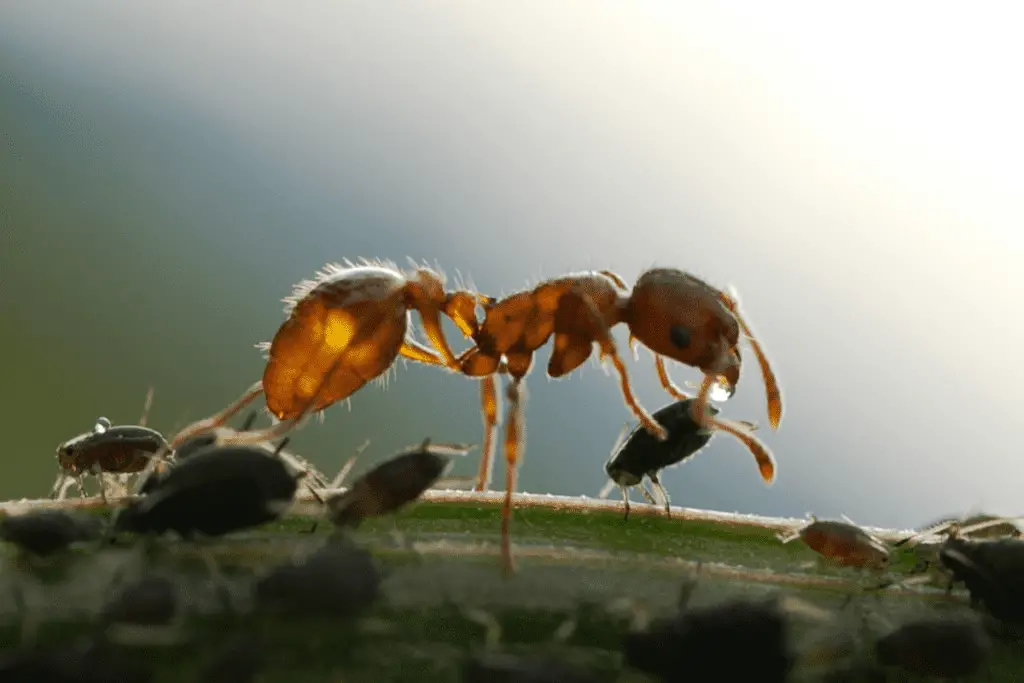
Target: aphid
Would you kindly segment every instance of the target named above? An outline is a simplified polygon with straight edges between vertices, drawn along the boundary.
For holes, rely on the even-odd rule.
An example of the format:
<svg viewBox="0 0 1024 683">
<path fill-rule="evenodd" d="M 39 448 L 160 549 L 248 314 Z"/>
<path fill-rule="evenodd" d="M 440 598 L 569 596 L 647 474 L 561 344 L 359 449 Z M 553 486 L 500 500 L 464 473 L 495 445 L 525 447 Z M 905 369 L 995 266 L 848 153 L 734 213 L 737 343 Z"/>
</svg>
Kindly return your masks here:
<svg viewBox="0 0 1024 683">
<path fill-rule="evenodd" d="M 527 657 L 495 652 L 481 652 L 469 656 L 464 664 L 460 680 L 464 683 L 597 683 L 603 679 L 587 674 L 547 657 Z"/>
<path fill-rule="evenodd" d="M 344 618 L 357 616 L 371 606 L 378 596 L 381 575 L 369 552 L 348 542 L 333 539 L 300 561 L 280 565 L 258 580 L 254 588 L 254 599 L 259 610 L 313 617 L 322 616 Z"/>
<path fill-rule="evenodd" d="M 162 576 L 151 576 L 126 585 L 107 602 L 102 611 L 102 620 L 108 624 L 128 624 L 140 626 L 165 626 L 171 623 L 178 613 L 179 604 L 177 587 L 170 579 Z"/>
<path fill-rule="evenodd" d="M 666 681 L 737 680 L 755 680 L 767 683 L 784 683 L 796 659 L 788 646 L 788 627 L 784 612 L 775 600 L 760 602 L 736 600 L 705 608 L 682 610 L 675 617 L 656 619 L 645 631 L 627 633 L 624 643 L 624 660 L 627 665 Z"/>
<path fill-rule="evenodd" d="M 358 264 L 329 264 L 311 280 L 300 282 L 285 301 L 288 317 L 269 344 L 268 360 L 262 381 L 253 385 L 239 400 L 217 415 L 182 430 L 182 439 L 218 426 L 263 392 L 269 412 L 280 422 L 267 430 L 239 433 L 222 442 L 239 444 L 273 440 L 297 424 L 305 412 L 317 413 L 359 391 L 366 383 L 385 374 L 399 357 L 458 370 L 458 366 L 441 327 L 440 315 L 449 316 L 467 336 L 475 323 L 476 303 L 490 299 L 465 291 L 445 292 L 443 275 L 431 269 L 418 267 L 413 272 L 401 272 L 394 264 L 365 260 Z M 411 310 L 418 311 L 428 338 L 441 355 L 408 336 Z"/>
<path fill-rule="evenodd" d="M 242 634 L 231 639 L 209 662 L 198 679 L 198 683 L 207 683 L 215 681 L 219 683 L 252 683 L 257 680 L 265 664 L 265 645 L 258 637 L 248 634 Z"/>
<path fill-rule="evenodd" d="M 676 269 L 656 268 L 643 273 L 630 293 L 621 277 L 608 271 L 577 273 L 548 280 L 527 291 L 517 292 L 498 301 L 484 301 L 485 319 L 478 324 L 468 321 L 473 346 L 458 357 L 458 368 L 467 376 L 481 378 L 485 441 L 479 488 L 485 489 L 494 431 L 497 426 L 497 397 L 495 374 L 507 373 L 511 379 L 505 392 L 509 402 L 505 433 L 506 487 L 502 518 L 502 564 L 506 574 L 512 571 L 510 521 L 516 469 L 524 448 L 522 404 L 525 399 L 524 379 L 532 367 L 534 353 L 553 337 L 553 349 L 546 372 L 550 378 L 561 378 L 579 367 L 591 356 L 596 342 L 602 360 L 610 359 L 616 369 L 625 402 L 648 432 L 663 441 L 669 434 L 634 398 L 625 366 L 610 331 L 619 322 L 629 326 L 631 347 L 635 340 L 652 351 L 662 386 L 677 400 L 689 398 L 672 383 L 665 368 L 664 356 L 701 370 L 705 376 L 691 409 L 693 420 L 703 428 L 726 431 L 742 441 L 756 457 L 764 481 L 773 481 L 776 466 L 770 453 L 746 425 L 713 416 L 707 408 L 710 392 L 716 383 L 734 391 L 741 371 L 738 345 L 741 333 L 749 339 L 759 360 L 766 387 L 770 424 L 776 429 L 782 417 L 781 395 L 774 374 L 749 328 L 740 315 L 735 299 L 685 272 Z"/>
<path fill-rule="evenodd" d="M 126 683 L 147 683 L 155 678 L 152 671 L 125 657 L 115 648 L 103 640 L 91 638 L 78 643 L 44 647 L 21 648 L 4 652 L 0 656 L 0 679 L 7 683 Z"/>
<path fill-rule="evenodd" d="M 39 509 L 16 515 L 7 515 L 0 519 L 0 538 L 17 546 L 23 550 L 37 556 L 47 557 L 64 550 L 76 543 L 97 541 L 102 536 L 103 521 L 96 516 L 55 509 Z"/>
<path fill-rule="evenodd" d="M 911 674 L 946 679 L 957 679 L 971 676 L 979 672 L 992 653 L 992 641 L 975 620 L 959 618 L 933 618 L 905 624 L 876 641 L 876 657 L 883 666 L 898 667 Z"/>
<path fill-rule="evenodd" d="M 624 519 L 628 519 L 630 510 L 629 491 L 630 487 L 638 487 L 649 503 L 664 505 L 666 516 L 671 517 L 669 495 L 658 479 L 659 472 L 694 455 L 704 447 L 714 435 L 713 431 L 702 428 L 692 419 L 691 407 L 695 399 L 689 398 L 666 405 L 654 413 L 653 417 L 669 434 L 668 440 L 660 441 L 638 425 L 627 435 L 626 428 L 621 432 L 605 465 L 605 470 L 611 481 L 599 494 L 599 498 L 605 498 L 614 486 L 618 485 L 622 492 L 625 510 Z M 654 487 L 654 493 L 648 490 L 643 481 L 645 475 Z M 718 415 L 719 409 L 710 403 L 708 407 L 712 415 Z M 747 423 L 753 430 L 754 425 Z"/>
<path fill-rule="evenodd" d="M 129 475 L 138 473 L 145 469 L 153 455 L 167 449 L 168 445 L 163 435 L 145 426 L 146 419 L 152 399 L 151 389 L 139 425 L 114 425 L 105 417 L 98 418 L 93 430 L 79 435 L 59 445 L 57 449 L 57 458 L 61 471 L 51 492 L 51 498 L 64 498 L 66 494 L 65 483 L 70 476 L 77 485 L 81 496 L 85 498 L 82 477 L 88 474 L 96 475 L 100 483 L 101 495 L 106 502 L 106 489 L 103 474 Z"/>
<path fill-rule="evenodd" d="M 366 518 L 393 513 L 416 499 L 442 477 L 451 464 L 451 460 L 444 454 L 465 454 L 472 446 L 431 444 L 430 439 L 425 439 L 418 447 L 401 453 L 380 464 L 362 476 L 343 492 L 329 497 L 324 501 L 328 508 L 331 519 L 336 526 L 356 527 Z"/>
<path fill-rule="evenodd" d="M 185 539 L 197 533 L 209 536 L 217 536 L 261 525 L 279 518 L 291 506 L 297 487 L 297 481 L 305 474 L 291 472 L 282 460 L 257 447 L 247 446 L 215 446 L 198 453 L 175 466 L 162 475 L 147 480 L 147 491 L 141 499 L 133 501 L 120 510 L 115 523 L 116 530 L 137 533 L 161 534 L 173 530 Z"/>
<path fill-rule="evenodd" d="M 880 571 L 889 567 L 890 551 L 887 545 L 850 521 L 818 520 L 812 516 L 810 523 L 788 534 L 779 534 L 778 537 L 784 544 L 799 538 L 809 547 L 827 560 L 838 565 Z"/>
<path fill-rule="evenodd" d="M 965 584 L 970 594 L 972 606 L 983 605 L 994 618 L 1007 623 L 1024 624 L 1024 540 L 1013 538 L 976 541 L 951 535 L 943 544 L 939 552 L 939 559 L 943 567 L 950 571 L 954 580 Z"/>
</svg>

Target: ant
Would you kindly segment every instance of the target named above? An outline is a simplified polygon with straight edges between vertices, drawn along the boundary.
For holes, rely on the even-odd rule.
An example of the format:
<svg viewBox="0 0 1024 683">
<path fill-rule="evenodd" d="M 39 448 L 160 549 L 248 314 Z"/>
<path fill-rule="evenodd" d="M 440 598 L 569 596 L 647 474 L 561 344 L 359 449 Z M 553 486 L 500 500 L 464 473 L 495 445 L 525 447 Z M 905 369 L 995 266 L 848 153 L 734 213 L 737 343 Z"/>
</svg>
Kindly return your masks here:
<svg viewBox="0 0 1024 683">
<path fill-rule="evenodd" d="M 622 322 L 629 327 L 629 347 L 637 341 L 652 352 L 662 387 L 678 401 L 690 398 L 671 382 L 664 361 L 665 357 L 701 370 L 705 377 L 690 408 L 692 418 L 702 429 L 726 431 L 744 443 L 758 460 L 762 478 L 769 483 L 774 480 L 774 465 L 769 450 L 753 434 L 748 425 L 716 417 L 708 409 L 710 394 L 716 384 L 732 395 L 740 378 L 741 360 L 738 346 L 741 334 L 749 340 L 760 365 L 765 385 L 770 425 L 777 429 L 782 417 L 781 391 L 760 345 L 741 314 L 736 298 L 683 271 L 670 268 L 653 268 L 641 274 L 630 293 L 622 277 L 610 271 L 590 271 L 557 277 L 497 300 L 487 297 L 476 298 L 486 313 L 482 324 L 465 316 L 455 321 L 474 345 L 458 357 L 456 367 L 464 375 L 481 379 L 482 413 L 485 425 L 483 455 L 477 489 L 486 490 L 489 477 L 492 442 L 497 425 L 498 403 L 495 374 L 508 374 L 511 379 L 506 390 L 508 404 L 505 434 L 506 486 L 502 517 L 502 565 L 506 576 L 512 571 L 510 523 L 516 468 L 524 449 L 524 426 L 525 378 L 532 367 L 534 353 L 553 338 L 553 351 L 546 370 L 549 378 L 563 378 L 590 358 L 597 343 L 601 360 L 610 359 L 616 370 L 625 403 L 640 421 L 645 430 L 663 442 L 670 434 L 640 405 L 633 394 L 627 372 L 610 330 Z"/>
<path fill-rule="evenodd" d="M 664 506 L 666 517 L 671 517 L 669 496 L 658 478 L 659 471 L 691 457 L 704 448 L 714 435 L 713 431 L 702 429 L 692 418 L 691 407 L 695 399 L 689 398 L 664 406 L 653 414 L 654 419 L 667 430 L 670 438 L 661 442 L 638 425 L 627 435 L 628 424 L 622 429 L 604 469 L 611 480 L 599 494 L 599 498 L 605 498 L 616 485 L 621 489 L 625 508 L 624 520 L 628 520 L 630 510 L 629 491 L 630 487 L 638 487 L 647 501 L 652 504 L 660 504 Z M 654 487 L 653 495 L 643 482 L 645 475 Z M 717 415 L 720 409 L 709 403 L 708 407 L 712 415 Z M 753 430 L 757 427 L 752 423 L 744 423 Z"/>
<path fill-rule="evenodd" d="M 402 272 L 391 262 L 363 259 L 358 263 L 328 264 L 311 279 L 295 284 L 292 295 L 284 299 L 287 318 L 270 342 L 257 345 L 269 353 L 262 380 L 252 385 L 238 400 L 216 415 L 188 426 L 173 439 L 172 447 L 196 435 L 220 426 L 263 393 L 269 413 L 279 422 L 268 429 L 233 433 L 218 437 L 218 443 L 241 445 L 271 440 L 293 428 L 306 413 L 319 413 L 337 402 L 348 398 L 372 380 L 384 377 L 399 357 L 455 370 L 460 369 L 441 328 L 440 315 L 448 316 L 467 335 L 475 328 L 475 306 L 491 298 L 465 291 L 446 292 L 442 274 L 426 267 L 417 267 L 411 272 Z M 409 336 L 410 311 L 418 311 L 428 338 L 440 355 Z"/>
<path fill-rule="evenodd" d="M 145 426 L 152 401 L 154 391 L 150 387 L 142 415 L 137 425 L 113 425 L 106 417 L 98 418 L 93 430 L 79 435 L 59 445 L 57 449 L 57 459 L 61 469 L 50 495 L 51 498 L 62 499 L 66 497 L 68 479 L 76 483 L 82 498 L 86 497 L 82 482 L 83 475 L 92 474 L 98 476 L 102 501 L 107 502 L 104 474 L 116 474 L 124 476 L 141 473 L 155 454 L 168 448 L 167 442 L 162 434 Z"/>
</svg>

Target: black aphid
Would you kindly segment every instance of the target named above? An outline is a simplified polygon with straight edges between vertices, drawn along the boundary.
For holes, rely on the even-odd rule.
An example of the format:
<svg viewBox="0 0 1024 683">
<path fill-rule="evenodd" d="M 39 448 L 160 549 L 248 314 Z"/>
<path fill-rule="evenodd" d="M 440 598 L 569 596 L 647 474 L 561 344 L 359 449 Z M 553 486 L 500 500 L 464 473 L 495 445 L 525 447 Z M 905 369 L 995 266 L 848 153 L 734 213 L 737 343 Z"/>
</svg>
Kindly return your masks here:
<svg viewBox="0 0 1024 683">
<path fill-rule="evenodd" d="M 206 448 L 159 475 L 147 479 L 145 495 L 121 510 L 114 525 L 117 531 L 158 534 L 173 530 L 186 539 L 197 533 L 209 536 L 217 536 L 261 525 L 279 518 L 291 506 L 297 487 L 297 480 L 302 474 L 292 473 L 282 460 L 258 447 L 238 446 L 214 447 Z"/>
<path fill-rule="evenodd" d="M 605 465 L 605 470 L 611 481 L 600 496 L 605 497 L 614 485 L 618 485 L 623 495 L 626 520 L 630 512 L 629 489 L 637 486 L 650 504 L 664 504 L 666 515 L 670 515 L 669 495 L 658 479 L 659 472 L 692 456 L 702 449 L 714 435 L 714 431 L 701 428 L 691 417 L 691 406 L 695 399 L 685 399 L 665 406 L 653 413 L 652 417 L 668 431 L 668 440 L 661 442 L 638 424 L 627 436 L 625 428 L 612 448 L 611 455 Z M 647 488 L 643 481 L 645 475 L 656 489 L 654 494 Z M 718 415 L 719 409 L 711 404 L 707 404 L 711 415 Z"/>
<path fill-rule="evenodd" d="M 973 605 L 983 604 L 992 616 L 1004 622 L 1019 624 L 1024 623 L 1024 540 L 1011 538 L 977 541 L 951 536 L 942 545 L 939 552 L 939 561 L 952 575 L 954 580 L 963 582 L 969 591 Z"/>
<path fill-rule="evenodd" d="M 144 626 L 166 626 L 173 621 L 178 611 L 179 605 L 177 586 L 169 578 L 158 576 L 150 576 L 125 586 L 103 607 L 102 620 L 108 624 L 126 624 Z"/>
<path fill-rule="evenodd" d="M 102 640 L 90 640 L 75 644 L 12 650 L 0 654 L 0 679 L 6 683 L 121 683 L 147 683 L 154 678 L 152 671 L 124 658 L 121 653 Z"/>
<path fill-rule="evenodd" d="M 462 683 L 598 683 L 603 680 L 577 670 L 557 661 L 548 658 L 524 657 L 502 653 L 479 653 L 470 656 L 463 666 L 461 678 Z"/>
<path fill-rule="evenodd" d="M 280 565 L 258 580 L 254 588 L 254 599 L 258 609 L 271 612 L 282 612 L 305 616 L 321 616 L 343 618 L 356 616 L 371 606 L 378 596 L 381 575 L 369 552 L 345 541 L 331 540 L 299 562 Z"/>
<path fill-rule="evenodd" d="M 38 556 L 48 556 L 66 549 L 73 544 L 98 540 L 102 534 L 103 526 L 102 520 L 96 516 L 55 509 L 40 509 L 17 515 L 9 515 L 0 519 L 0 538 L 17 546 L 23 550 Z"/>
<path fill-rule="evenodd" d="M 72 477 L 77 484 L 81 495 L 86 497 L 81 481 L 82 476 L 92 474 L 99 478 L 102 496 L 106 500 L 106 490 L 102 474 L 134 474 L 143 471 L 155 453 L 168 451 L 169 447 L 164 436 L 155 430 L 139 425 L 112 425 L 107 418 L 100 417 L 91 432 L 81 434 L 59 445 L 56 453 L 61 472 L 51 492 L 51 498 L 64 495 L 66 477 Z"/>
<path fill-rule="evenodd" d="M 338 526 L 357 527 L 365 518 L 392 513 L 416 499 L 442 476 L 450 465 L 451 459 L 441 453 L 465 453 L 470 447 L 446 445 L 432 445 L 428 439 L 415 449 L 400 453 L 372 469 L 356 481 L 345 492 L 329 497 L 326 502 L 331 520 Z"/>
<path fill-rule="evenodd" d="M 969 677 L 979 672 L 992 653 L 992 641 L 978 623 L 970 619 L 956 618 L 934 618 L 905 624 L 876 642 L 876 652 L 879 663 L 899 668 L 916 675 L 950 679 Z"/>
<path fill-rule="evenodd" d="M 787 624 L 784 613 L 775 601 L 757 602 L 738 600 L 700 609 L 684 609 L 674 617 L 655 620 L 646 631 L 628 633 L 624 643 L 624 657 L 627 665 L 666 681 L 740 680 L 756 680 L 762 683 L 784 683 L 795 660 L 789 649 Z"/>
<path fill-rule="evenodd" d="M 265 645 L 255 636 L 244 634 L 231 638 L 206 666 L 198 678 L 198 683 L 251 683 L 257 679 L 265 665 Z"/>
</svg>

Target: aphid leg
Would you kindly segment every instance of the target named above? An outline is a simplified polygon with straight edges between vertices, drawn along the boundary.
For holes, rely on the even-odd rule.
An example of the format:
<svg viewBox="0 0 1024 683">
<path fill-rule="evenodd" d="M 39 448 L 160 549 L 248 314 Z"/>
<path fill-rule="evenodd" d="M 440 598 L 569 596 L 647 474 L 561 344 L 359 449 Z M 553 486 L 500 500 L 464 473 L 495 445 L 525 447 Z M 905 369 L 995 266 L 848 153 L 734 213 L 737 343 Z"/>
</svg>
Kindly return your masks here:
<svg viewBox="0 0 1024 683">
<path fill-rule="evenodd" d="M 783 407 L 780 389 L 776 377 L 758 340 L 740 312 L 738 303 L 734 297 L 722 292 L 719 298 L 733 314 L 740 326 L 743 333 L 747 338 L 754 352 L 761 370 L 766 390 L 769 418 L 772 429 L 777 429 L 781 421 Z"/>
<path fill-rule="evenodd" d="M 638 487 L 643 497 L 648 504 L 653 505 L 658 505 L 659 503 L 652 492 L 647 487 L 645 483 L 642 480 Z"/>
<path fill-rule="evenodd" d="M 197 435 L 223 425 L 240 411 L 263 393 L 262 381 L 258 381 L 249 387 L 243 395 L 225 409 L 210 417 L 193 423 L 177 433 L 170 442 L 169 447 L 173 450 L 190 438 Z"/>
<path fill-rule="evenodd" d="M 58 473 L 58 474 L 49 496 L 50 499 L 62 499 L 65 494 L 66 496 L 66 488 L 64 485 L 68 478 L 63 470 Z M 57 498 L 59 494 L 60 498 Z"/>
<path fill-rule="evenodd" d="M 522 377 L 512 377 L 507 388 L 508 410 L 505 439 L 506 473 L 506 493 L 502 511 L 501 538 L 501 556 L 503 573 L 507 578 L 515 571 L 511 546 L 511 529 L 512 496 L 516 483 L 516 469 L 524 450 L 523 407 L 525 389 Z"/>
<path fill-rule="evenodd" d="M 590 297 L 583 291 L 570 290 L 563 296 L 575 298 L 580 304 L 595 338 L 592 340 L 600 345 L 600 359 L 610 358 L 616 370 L 620 380 L 620 386 L 625 403 L 636 416 L 647 431 L 661 442 L 668 439 L 668 433 L 638 402 L 632 392 L 627 370 L 608 327 Z"/>
<path fill-rule="evenodd" d="M 668 374 L 664 359 L 660 354 L 654 354 L 656 370 L 661 384 L 668 394 L 678 400 L 685 400 L 690 397 L 681 391 L 672 381 Z"/>
<path fill-rule="evenodd" d="M 657 493 L 657 497 L 661 499 L 661 502 L 664 506 L 666 517 L 670 519 L 671 518 L 670 499 L 668 494 L 658 478 L 657 473 L 650 473 L 648 476 Z"/>
<path fill-rule="evenodd" d="M 630 487 L 626 486 L 620 486 L 623 498 L 624 508 L 624 515 L 623 520 L 624 522 L 628 521 L 630 510 L 630 501 L 629 499 Z"/>
<path fill-rule="evenodd" d="M 489 491 L 493 468 L 493 454 L 499 408 L 496 377 L 492 374 L 480 379 L 482 416 L 484 425 L 484 440 L 477 482 L 474 490 L 480 492 Z"/>
<path fill-rule="evenodd" d="M 77 485 L 78 490 L 82 499 L 86 499 L 87 497 L 86 493 L 84 488 L 83 475 L 75 475 L 74 480 Z"/>
</svg>

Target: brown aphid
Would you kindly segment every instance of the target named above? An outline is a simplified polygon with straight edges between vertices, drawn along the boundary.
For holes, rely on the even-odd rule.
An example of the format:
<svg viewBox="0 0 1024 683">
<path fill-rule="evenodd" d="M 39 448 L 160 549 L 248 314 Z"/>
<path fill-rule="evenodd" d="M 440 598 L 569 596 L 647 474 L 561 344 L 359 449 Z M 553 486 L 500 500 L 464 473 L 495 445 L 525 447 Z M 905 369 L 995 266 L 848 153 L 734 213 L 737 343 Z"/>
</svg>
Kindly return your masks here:
<svg viewBox="0 0 1024 683">
<path fill-rule="evenodd" d="M 512 570 L 509 524 L 516 469 L 524 448 L 522 406 L 525 378 L 532 366 L 534 354 L 553 337 L 553 351 L 546 371 L 549 378 L 562 378 L 581 366 L 592 354 L 596 342 L 601 359 L 610 359 L 616 369 L 625 402 L 648 432 L 663 441 L 669 435 L 637 401 L 631 389 L 628 373 L 610 331 L 616 324 L 625 323 L 630 330 L 630 344 L 637 341 L 652 351 L 663 388 L 678 400 L 689 398 L 673 384 L 665 369 L 664 357 L 699 369 L 706 375 L 692 407 L 694 420 L 704 429 L 726 431 L 743 442 L 755 454 L 763 480 L 773 482 L 776 467 L 769 451 L 746 425 L 714 416 L 708 409 L 709 394 L 716 382 L 734 390 L 739 378 L 741 362 L 738 347 L 741 334 L 749 339 L 760 363 L 767 391 L 769 419 L 775 429 L 782 415 L 781 395 L 773 372 L 741 315 L 735 298 L 678 269 L 656 268 L 643 273 L 630 293 L 621 277 L 609 271 L 589 271 L 551 279 L 497 301 L 482 301 L 486 318 L 468 334 L 475 345 L 460 356 L 457 364 L 463 374 L 482 379 L 482 411 L 485 424 L 484 450 L 477 490 L 487 489 L 491 446 L 497 425 L 498 403 L 495 374 L 510 374 L 505 442 L 506 492 L 502 521 L 502 559 L 506 573 Z"/>
<path fill-rule="evenodd" d="M 280 422 L 270 429 L 234 434 L 222 443 L 244 444 L 275 439 L 293 427 L 306 412 L 317 413 L 355 393 L 370 381 L 385 375 L 399 357 L 458 370 L 459 366 L 440 326 L 442 313 L 457 323 L 465 334 L 469 334 L 475 324 L 475 306 L 488 298 L 466 291 L 445 292 L 443 275 L 423 266 L 409 272 L 400 271 L 394 264 L 363 259 L 358 265 L 347 261 L 345 265 L 329 264 L 311 280 L 300 282 L 285 301 L 287 317 L 268 346 L 268 360 L 262 381 L 252 386 L 240 399 L 219 414 L 189 427 L 176 438 L 184 439 L 220 425 L 263 392 L 269 412 Z M 409 337 L 410 311 L 419 311 L 427 337 L 440 354 Z"/>
<path fill-rule="evenodd" d="M 356 527 L 366 518 L 393 513 L 416 499 L 442 477 L 452 462 L 445 454 L 465 454 L 472 447 L 459 445 L 432 445 L 427 438 L 416 448 L 400 453 L 372 469 L 357 480 L 348 489 L 325 500 L 331 520 L 338 526 Z"/>
<path fill-rule="evenodd" d="M 992 640 L 976 621 L 966 618 L 933 618 L 905 624 L 876 642 L 876 653 L 879 663 L 886 666 L 897 667 L 911 674 L 949 680 L 966 678 L 978 673 L 992 654 Z"/>
<path fill-rule="evenodd" d="M 170 448 L 162 433 L 145 426 L 152 399 L 152 389 L 148 394 L 144 411 L 138 425 L 114 425 L 105 417 L 98 418 L 93 430 L 76 436 L 57 447 L 56 455 L 61 471 L 49 497 L 62 499 L 66 494 L 65 482 L 70 476 L 77 484 L 81 497 L 86 497 L 81 479 L 86 475 L 95 475 L 99 479 L 101 495 L 106 501 L 106 488 L 103 474 L 138 474 L 145 469 L 153 456 Z"/>
<path fill-rule="evenodd" d="M 812 517 L 812 522 L 789 534 L 779 534 L 779 539 L 785 544 L 797 538 L 801 539 L 806 545 L 830 562 L 843 566 L 880 571 L 888 567 L 890 552 L 887 545 L 861 528 L 849 522 L 830 520 L 818 520 Z"/>
</svg>

